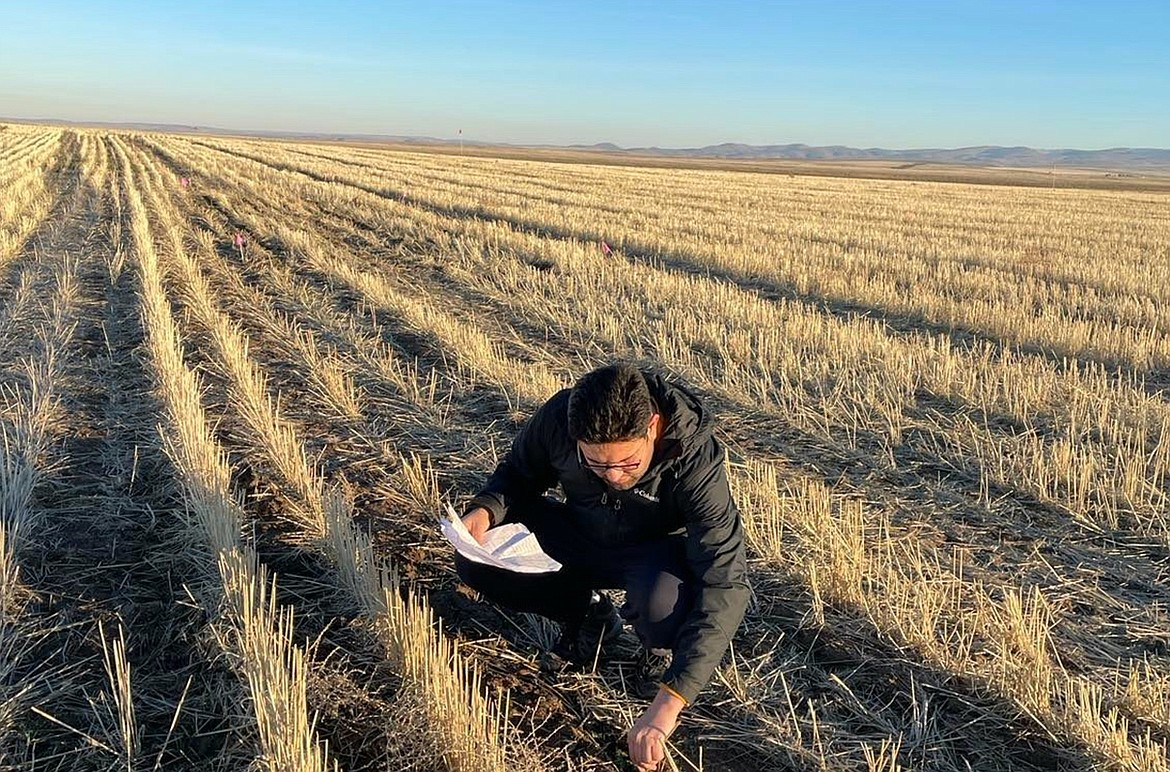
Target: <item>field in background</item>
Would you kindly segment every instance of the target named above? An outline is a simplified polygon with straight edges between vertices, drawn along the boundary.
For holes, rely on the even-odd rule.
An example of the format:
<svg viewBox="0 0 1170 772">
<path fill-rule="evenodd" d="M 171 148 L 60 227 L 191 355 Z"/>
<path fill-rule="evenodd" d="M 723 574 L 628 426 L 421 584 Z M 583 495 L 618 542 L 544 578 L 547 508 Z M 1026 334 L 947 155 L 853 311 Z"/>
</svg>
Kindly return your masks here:
<svg viewBox="0 0 1170 772">
<path fill-rule="evenodd" d="M 643 705 L 625 693 L 637 649 L 629 631 L 614 652 L 587 673 L 550 672 L 540 653 L 556 632 L 538 619 L 501 613 L 459 586 L 434 516 L 476 490 L 529 412 L 585 370 L 621 356 L 667 373 L 701 394 L 717 415 L 749 541 L 754 600 L 727 660 L 671 741 L 675 769 L 1166 770 L 1170 723 L 1170 203 L 1167 194 L 555 163 L 342 146 L 8 126 L 0 142 L 0 768 L 34 769 L 626 769 L 623 733 Z"/>
<path fill-rule="evenodd" d="M 413 142 L 304 139 L 288 141 L 303 145 L 310 142 L 320 147 L 348 147 L 486 158 L 656 168 L 751 172 L 757 173 L 926 182 L 943 182 L 1076 189 L 1170 192 L 1170 170 L 1158 167 L 1137 167 L 1124 170 L 1060 165 L 1031 167 L 995 166 L 936 162 L 871 159 L 836 159 L 828 160 L 672 155 L 565 147 L 458 144 L 443 142 Z"/>
</svg>

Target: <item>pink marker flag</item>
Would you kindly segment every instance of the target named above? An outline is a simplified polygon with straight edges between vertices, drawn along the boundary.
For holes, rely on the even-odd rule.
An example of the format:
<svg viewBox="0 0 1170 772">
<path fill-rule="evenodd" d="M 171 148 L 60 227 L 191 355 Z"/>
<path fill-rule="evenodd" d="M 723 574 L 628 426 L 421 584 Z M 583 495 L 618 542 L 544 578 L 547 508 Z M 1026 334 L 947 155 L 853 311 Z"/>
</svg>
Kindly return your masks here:
<svg viewBox="0 0 1170 772">
<path fill-rule="evenodd" d="M 181 187 L 185 188 L 189 187 L 190 181 L 188 177 L 184 176 L 180 178 L 180 183 Z"/>
<path fill-rule="evenodd" d="M 233 243 L 238 249 L 242 249 L 246 242 L 244 234 L 240 233 L 236 233 L 234 237 Z"/>
<path fill-rule="evenodd" d="M 611 248 L 606 241 L 602 240 L 600 244 L 601 251 L 607 256 L 611 256 L 612 252 Z"/>
</svg>

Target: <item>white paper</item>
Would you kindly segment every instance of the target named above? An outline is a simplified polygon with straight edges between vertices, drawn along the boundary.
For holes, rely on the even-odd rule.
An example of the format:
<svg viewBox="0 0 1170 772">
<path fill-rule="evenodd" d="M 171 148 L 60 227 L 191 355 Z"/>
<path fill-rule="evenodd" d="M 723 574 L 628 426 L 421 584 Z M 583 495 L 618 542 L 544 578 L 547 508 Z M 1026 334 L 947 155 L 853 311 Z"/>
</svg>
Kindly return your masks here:
<svg viewBox="0 0 1170 772">
<path fill-rule="evenodd" d="M 441 519 L 441 531 L 461 555 L 472 561 L 520 573 L 541 573 L 557 571 L 563 566 L 544 552 L 535 536 L 524 524 L 515 523 L 494 527 L 487 530 L 483 545 L 476 541 L 460 518 L 448 503 L 446 507 L 447 517 Z"/>
</svg>

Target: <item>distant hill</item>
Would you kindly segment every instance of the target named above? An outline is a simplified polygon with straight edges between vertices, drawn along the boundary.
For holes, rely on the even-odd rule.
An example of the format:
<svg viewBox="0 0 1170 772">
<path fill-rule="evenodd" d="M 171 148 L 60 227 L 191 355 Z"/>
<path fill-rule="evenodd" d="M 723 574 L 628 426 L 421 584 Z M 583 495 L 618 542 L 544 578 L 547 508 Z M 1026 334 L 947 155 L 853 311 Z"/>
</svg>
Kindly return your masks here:
<svg viewBox="0 0 1170 772">
<path fill-rule="evenodd" d="M 856 148 L 840 145 L 815 146 L 799 143 L 768 145 L 725 143 L 692 148 L 624 147 L 608 142 L 589 145 L 537 145 L 546 148 L 559 148 L 646 156 L 756 160 L 778 159 L 799 160 L 877 160 L 927 164 L 932 163 L 1011 167 L 1047 167 L 1051 166 L 1138 170 L 1170 170 L 1170 148 L 1113 148 L 1098 150 L 1061 149 L 1038 149 L 1022 146 L 975 146 L 949 149 L 945 148 L 897 149 L 873 148 Z M 49 119 L 14 119 L 0 118 L 0 122 L 95 126 L 133 130 L 214 135 L 267 137 L 289 139 L 411 143 L 428 145 L 461 143 L 460 139 L 444 139 L 431 137 L 369 134 L 281 131 L 250 131 L 191 125 L 147 123 L 82 123 Z M 479 142 L 467 139 L 461 142 L 469 147 L 482 146 L 516 147 L 516 144 Z"/>
<path fill-rule="evenodd" d="M 726 143 L 695 148 L 661 148 L 657 147 L 617 148 L 610 143 L 574 147 L 609 152 L 619 152 L 642 155 L 747 159 L 838 160 L 875 160 L 1022 167 L 1070 166 L 1114 168 L 1170 168 L 1170 149 L 1146 148 L 1114 148 L 1099 150 L 1058 149 L 1050 150 L 1026 147 L 976 146 L 951 149 L 937 148 L 911 149 L 857 148 L 838 145 L 812 146 L 806 144 L 754 145 Z"/>
</svg>

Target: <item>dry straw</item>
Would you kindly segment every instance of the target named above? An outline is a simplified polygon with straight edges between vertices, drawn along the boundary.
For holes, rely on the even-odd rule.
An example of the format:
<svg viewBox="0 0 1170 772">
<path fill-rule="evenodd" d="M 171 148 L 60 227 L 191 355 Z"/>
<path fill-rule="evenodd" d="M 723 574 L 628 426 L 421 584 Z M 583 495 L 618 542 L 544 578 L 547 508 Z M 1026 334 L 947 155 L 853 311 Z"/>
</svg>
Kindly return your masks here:
<svg viewBox="0 0 1170 772">
<path fill-rule="evenodd" d="M 37 229 L 50 212 L 55 192 L 50 188 L 46 170 L 51 169 L 63 140 L 63 132 L 19 128 L 0 133 L 0 189 L 5 192 L 0 204 L 0 268 L 4 268 L 22 246 L 29 235 Z"/>
<path fill-rule="evenodd" d="M 254 224 L 286 246 L 305 268 L 362 295 L 369 305 L 427 338 L 436 352 L 451 352 L 464 378 L 490 383 L 520 407 L 548 396 L 561 373 L 580 365 L 532 342 L 534 328 L 593 361 L 615 351 L 654 360 L 715 394 L 750 426 L 760 412 L 858 456 L 872 454 L 899 469 L 901 448 L 911 439 L 917 452 L 961 471 L 977 470 L 979 504 L 994 506 L 994 488 L 1037 499 L 1074 519 L 1085 533 L 1120 529 L 1167 543 L 1166 473 L 1170 466 L 1170 410 L 1146 389 L 1145 375 L 1167 361 L 1158 299 L 1170 294 L 1159 280 L 1141 280 L 1160 233 L 1141 224 L 1148 204 L 1135 194 L 1091 194 L 1051 201 L 1034 192 L 1007 192 L 988 214 L 986 190 L 798 179 L 773 192 L 775 177 L 607 170 L 606 197 L 595 196 L 597 169 L 570 167 L 554 173 L 531 164 L 452 163 L 425 156 L 301 149 L 232 141 L 212 142 L 223 154 L 180 140 L 165 140 L 165 147 L 243 198 L 258 201 L 280 190 L 297 217 L 253 212 Z M 993 590 L 967 578 L 962 555 L 913 544 L 880 512 L 792 479 L 800 494 L 786 497 L 765 463 L 736 481 L 747 502 L 756 552 L 801 577 L 822 605 L 853 607 L 924 660 L 987 683 L 1052 733 L 1121 769 L 1164 769 L 1164 748 L 1153 742 L 1148 727 L 1166 727 L 1166 716 L 1139 696 L 1165 693 L 1166 676 L 1149 664 L 1120 665 L 1116 685 L 1073 674 L 1053 655 L 1057 615 L 1043 593 L 1008 583 Z M 363 257 L 341 239 L 301 229 L 306 212 L 399 233 L 440 260 L 451 288 L 421 285 Z M 1107 233 L 1109 261 L 1084 253 L 1090 232 Z M 621 260 L 600 254 L 589 240 L 605 235 L 616 244 Z M 513 336 L 524 361 L 490 337 L 499 331 Z M 802 545 L 803 563 L 786 561 L 785 538 Z M 846 205 L 834 220 L 820 207 L 833 195 Z M 478 300 L 459 311 L 445 306 L 461 292 Z M 749 203 L 768 216 L 727 219 Z M 967 332 L 986 341 L 951 339 L 948 331 Z M 613 228 L 638 238 L 612 239 Z"/>
<path fill-rule="evenodd" d="M 434 752 L 451 770 L 501 770 L 508 769 L 506 711 L 484 697 L 478 675 L 444 636 L 435 634 L 433 613 L 424 600 L 400 588 L 394 573 L 377 565 L 368 539 L 355 528 L 349 506 L 338 493 L 329 491 L 320 473 L 309 464 L 295 425 L 277 415 L 268 393 L 267 380 L 260 368 L 248 355 L 249 344 L 237 327 L 217 308 L 211 289 L 196 265 L 183 248 L 180 229 L 173 215 L 163 207 L 158 216 L 170 226 L 177 278 L 199 323 L 212 334 L 230 390 L 238 406 L 241 420 L 253 434 L 265 458 L 275 466 L 283 480 L 292 487 L 307 542 L 317 544 L 338 567 L 338 581 L 371 618 L 392 660 L 403 670 L 410 688 L 418 690 L 435 733 Z M 438 493 L 432 488 L 431 506 L 438 507 Z"/>
<path fill-rule="evenodd" d="M 230 488 L 230 475 L 224 454 L 211 435 L 201 401 L 198 380 L 183 362 L 180 338 L 162 285 L 158 258 L 143 196 L 150 197 L 150 190 L 140 163 L 128 149 L 118 142 L 118 154 L 128 180 L 132 233 L 141 273 L 144 320 L 161 397 L 169 415 L 162 435 L 181 475 L 194 530 L 202 536 L 218 583 L 210 587 L 224 605 L 216 609 L 221 642 L 251 695 L 251 719 L 261 750 L 256 762 L 275 772 L 336 770 L 336 765 L 329 763 L 327 749 L 318 742 L 307 709 L 304 653 L 292 641 L 291 610 L 277 608 L 267 572 L 258 564 L 253 547 L 241 539 L 242 514 Z"/>
</svg>

